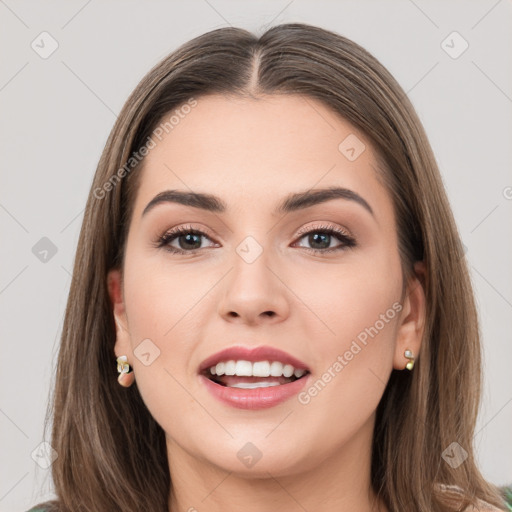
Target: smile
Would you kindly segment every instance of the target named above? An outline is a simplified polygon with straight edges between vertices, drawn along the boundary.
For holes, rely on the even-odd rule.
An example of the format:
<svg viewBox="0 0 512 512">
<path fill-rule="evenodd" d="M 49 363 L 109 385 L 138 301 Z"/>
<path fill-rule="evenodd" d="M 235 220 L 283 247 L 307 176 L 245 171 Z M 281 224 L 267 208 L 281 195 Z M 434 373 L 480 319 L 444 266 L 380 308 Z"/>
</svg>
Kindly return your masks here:
<svg viewBox="0 0 512 512">
<path fill-rule="evenodd" d="M 280 362 L 258 361 L 253 363 L 243 360 L 237 361 L 231 360 L 225 362 L 221 362 L 202 372 L 200 376 L 202 382 L 213 396 L 224 404 L 236 408 L 257 410 L 273 407 L 287 400 L 298 393 L 305 385 L 310 374 L 308 370 L 296 369 L 290 365 L 284 365 Z"/>
</svg>

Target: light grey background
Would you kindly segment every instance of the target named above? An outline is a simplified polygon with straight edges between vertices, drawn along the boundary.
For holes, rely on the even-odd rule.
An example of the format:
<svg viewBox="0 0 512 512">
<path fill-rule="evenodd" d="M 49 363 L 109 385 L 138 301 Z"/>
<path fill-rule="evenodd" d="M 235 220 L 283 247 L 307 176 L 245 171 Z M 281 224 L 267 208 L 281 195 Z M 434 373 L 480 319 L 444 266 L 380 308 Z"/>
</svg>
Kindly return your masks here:
<svg viewBox="0 0 512 512">
<path fill-rule="evenodd" d="M 261 32 L 269 25 L 297 21 L 318 25 L 351 38 L 372 52 L 395 76 L 415 105 L 435 152 L 467 252 L 479 307 L 485 359 L 485 391 L 475 442 L 484 476 L 497 485 L 512 483 L 512 389 L 511 380 L 512 344 L 512 143 L 512 6 L 510 1 L 308 1 L 294 0 L 256 2 L 219 0 L 169 1 L 32 1 L 0 0 L 0 43 L 3 50 L 0 72 L 0 136 L 1 152 L 0 219 L 2 234 L 0 275 L 1 339 L 0 429 L 1 433 L 0 511 L 22 511 L 51 494 L 50 470 L 39 467 L 30 456 L 42 440 L 43 420 L 51 384 L 75 250 L 89 187 L 106 138 L 127 96 L 151 66 L 183 42 L 212 29 L 231 25 Z M 42 237 L 50 238 L 58 252 L 43 263 L 31 250 Z M 30 46 L 33 41 L 48 52 L 51 40 L 40 41 L 45 30 L 58 42 L 58 49 L 45 60 Z M 470 46 L 459 58 L 452 58 L 444 49 L 461 50 L 463 42 L 449 35 L 456 30 Z"/>
</svg>

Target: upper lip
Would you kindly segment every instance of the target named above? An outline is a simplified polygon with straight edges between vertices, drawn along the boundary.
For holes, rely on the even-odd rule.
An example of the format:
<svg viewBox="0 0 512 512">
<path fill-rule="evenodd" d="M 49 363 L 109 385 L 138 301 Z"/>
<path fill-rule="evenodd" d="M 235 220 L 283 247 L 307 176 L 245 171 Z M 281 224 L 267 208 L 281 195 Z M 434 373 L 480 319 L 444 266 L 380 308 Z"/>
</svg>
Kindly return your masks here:
<svg viewBox="0 0 512 512">
<path fill-rule="evenodd" d="M 202 372 L 222 361 L 235 360 L 244 360 L 252 362 L 263 361 L 267 360 L 271 362 L 276 361 L 286 364 L 290 364 L 296 369 L 309 370 L 306 364 L 287 353 L 279 349 L 268 346 L 261 346 L 252 348 L 241 346 L 233 346 L 222 350 L 212 355 L 203 361 L 199 368 L 199 372 Z"/>
</svg>

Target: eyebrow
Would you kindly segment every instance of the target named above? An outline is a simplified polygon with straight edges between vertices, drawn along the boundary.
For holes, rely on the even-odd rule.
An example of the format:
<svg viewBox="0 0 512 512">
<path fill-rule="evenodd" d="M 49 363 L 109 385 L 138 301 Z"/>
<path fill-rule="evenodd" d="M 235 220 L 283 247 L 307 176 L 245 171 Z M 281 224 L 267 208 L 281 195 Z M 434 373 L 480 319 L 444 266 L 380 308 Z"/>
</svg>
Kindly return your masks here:
<svg viewBox="0 0 512 512">
<path fill-rule="evenodd" d="M 275 210 L 274 214 L 283 214 L 292 212 L 307 208 L 335 199 L 342 199 L 355 202 L 363 207 L 374 217 L 374 213 L 371 207 L 365 199 L 355 192 L 349 189 L 340 187 L 331 187 L 320 189 L 313 189 L 290 194 L 279 204 Z M 148 203 L 143 212 L 142 216 L 146 215 L 152 209 L 159 204 L 166 203 L 176 203 L 214 213 L 224 213 L 228 210 L 227 205 L 221 198 L 211 194 L 191 192 L 176 190 L 167 190 L 158 194 Z"/>
</svg>

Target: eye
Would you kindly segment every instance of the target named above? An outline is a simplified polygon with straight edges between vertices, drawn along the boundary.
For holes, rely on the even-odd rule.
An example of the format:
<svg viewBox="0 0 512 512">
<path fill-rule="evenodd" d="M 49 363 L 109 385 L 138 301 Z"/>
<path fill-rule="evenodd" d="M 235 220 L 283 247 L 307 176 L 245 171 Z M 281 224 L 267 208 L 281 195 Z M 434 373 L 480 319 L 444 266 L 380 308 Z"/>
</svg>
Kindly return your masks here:
<svg viewBox="0 0 512 512">
<path fill-rule="evenodd" d="M 323 254 L 354 247 L 357 245 L 355 239 L 343 230 L 335 226 L 320 226 L 299 231 L 300 240 L 307 237 L 307 242 L 313 246 L 311 247 L 298 246 L 309 251 L 318 254 Z M 155 246 L 176 254 L 193 254 L 202 248 L 202 237 L 209 238 L 207 233 L 189 226 L 180 226 L 169 231 L 157 239 Z M 331 244 L 335 238 L 341 243 L 333 247 Z M 175 241 L 178 246 L 172 245 Z"/>
<path fill-rule="evenodd" d="M 343 230 L 335 226 L 320 226 L 307 230 L 301 230 L 299 233 L 302 239 L 307 237 L 307 242 L 313 247 L 304 247 L 305 249 L 314 253 L 328 253 L 354 247 L 357 245 L 355 239 Z M 338 239 L 342 244 L 334 246 L 330 246 L 333 238 Z"/>
<path fill-rule="evenodd" d="M 167 232 L 157 239 L 156 247 L 163 248 L 172 253 L 180 253 L 178 254 L 192 253 L 202 248 L 201 245 L 201 237 L 208 237 L 207 234 L 200 230 L 195 229 L 190 226 L 180 226 Z M 175 240 L 179 247 L 171 245 Z"/>
</svg>

